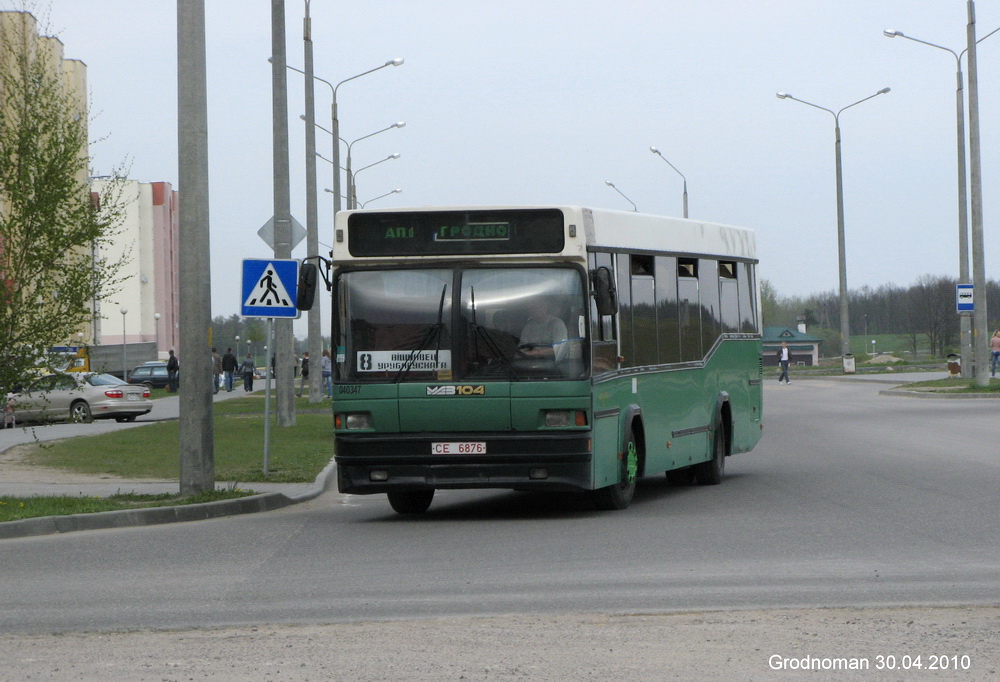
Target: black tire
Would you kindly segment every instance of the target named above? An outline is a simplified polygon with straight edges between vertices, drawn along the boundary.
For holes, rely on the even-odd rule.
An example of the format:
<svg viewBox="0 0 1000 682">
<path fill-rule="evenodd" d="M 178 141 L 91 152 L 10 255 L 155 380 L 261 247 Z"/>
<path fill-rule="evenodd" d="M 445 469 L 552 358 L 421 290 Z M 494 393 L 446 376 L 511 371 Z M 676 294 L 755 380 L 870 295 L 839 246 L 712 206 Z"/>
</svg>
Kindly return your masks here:
<svg viewBox="0 0 1000 682">
<path fill-rule="evenodd" d="M 387 494 L 388 500 L 393 510 L 400 514 L 412 515 L 417 514 L 422 514 L 427 511 L 433 499 L 435 491 L 433 488 L 428 490 L 401 491 L 389 492 Z"/>
<path fill-rule="evenodd" d="M 130 422 L 134 422 L 137 415 L 129 415 L 125 416 L 120 416 L 115 418 L 115 421 L 119 423 Z"/>
<path fill-rule="evenodd" d="M 88 403 L 82 400 L 73 403 L 70 408 L 70 421 L 78 423 L 91 423 L 93 419 L 92 413 Z"/>
<path fill-rule="evenodd" d="M 721 415 L 716 417 L 716 422 L 712 437 L 712 458 L 705 462 L 693 466 L 695 481 L 700 485 L 718 485 L 722 480 L 724 473 L 726 450 L 726 438 L 724 422 Z"/>
<path fill-rule="evenodd" d="M 608 511 L 625 509 L 629 506 L 634 496 L 636 485 L 638 461 L 638 453 L 635 438 L 630 430 L 626 437 L 620 462 L 620 481 L 615 484 L 594 490 L 591 494 L 594 505 L 599 510 Z"/>
</svg>

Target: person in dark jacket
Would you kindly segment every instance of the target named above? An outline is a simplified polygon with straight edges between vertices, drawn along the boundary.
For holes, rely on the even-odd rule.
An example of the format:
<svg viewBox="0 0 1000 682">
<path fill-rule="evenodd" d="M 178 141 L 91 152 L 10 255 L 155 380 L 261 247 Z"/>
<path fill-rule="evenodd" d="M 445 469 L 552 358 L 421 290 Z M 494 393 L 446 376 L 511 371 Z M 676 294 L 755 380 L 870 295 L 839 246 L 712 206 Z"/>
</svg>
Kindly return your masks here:
<svg viewBox="0 0 1000 682">
<path fill-rule="evenodd" d="M 239 363 L 230 346 L 222 357 L 222 367 L 224 375 L 224 381 L 227 392 L 231 392 L 234 387 L 234 377 L 239 365 Z"/>
</svg>

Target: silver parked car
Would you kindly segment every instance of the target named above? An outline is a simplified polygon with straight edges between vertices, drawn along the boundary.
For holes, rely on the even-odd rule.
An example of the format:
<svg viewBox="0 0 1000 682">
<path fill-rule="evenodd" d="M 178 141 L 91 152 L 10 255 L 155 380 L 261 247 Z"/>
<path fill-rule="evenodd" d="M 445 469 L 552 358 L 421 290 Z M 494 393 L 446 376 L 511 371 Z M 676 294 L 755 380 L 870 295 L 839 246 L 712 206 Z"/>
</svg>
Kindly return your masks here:
<svg viewBox="0 0 1000 682">
<path fill-rule="evenodd" d="M 120 422 L 134 421 L 136 417 L 151 412 L 152 404 L 148 387 L 141 385 L 131 385 L 109 374 L 86 372 L 61 372 L 37 378 L 20 392 L 12 394 L 14 415 L 17 422 L 42 422 L 63 420 L 88 423 L 99 418 L 113 418 Z"/>
</svg>

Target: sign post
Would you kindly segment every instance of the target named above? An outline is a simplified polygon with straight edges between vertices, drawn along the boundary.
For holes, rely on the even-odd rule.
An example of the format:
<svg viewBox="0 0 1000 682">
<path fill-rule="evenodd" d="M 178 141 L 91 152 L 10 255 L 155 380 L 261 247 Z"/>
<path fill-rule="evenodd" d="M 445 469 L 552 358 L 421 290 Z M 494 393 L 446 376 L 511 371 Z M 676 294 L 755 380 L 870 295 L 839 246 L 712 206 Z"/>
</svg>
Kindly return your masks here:
<svg viewBox="0 0 1000 682">
<path fill-rule="evenodd" d="M 273 322 L 275 318 L 297 319 L 300 314 L 296 307 L 299 261 L 294 259 L 243 259 L 241 297 L 241 316 L 267 318 L 267 351 L 265 361 L 265 422 L 263 474 L 269 476 L 270 406 L 271 370 L 275 344 L 272 335 Z"/>
</svg>

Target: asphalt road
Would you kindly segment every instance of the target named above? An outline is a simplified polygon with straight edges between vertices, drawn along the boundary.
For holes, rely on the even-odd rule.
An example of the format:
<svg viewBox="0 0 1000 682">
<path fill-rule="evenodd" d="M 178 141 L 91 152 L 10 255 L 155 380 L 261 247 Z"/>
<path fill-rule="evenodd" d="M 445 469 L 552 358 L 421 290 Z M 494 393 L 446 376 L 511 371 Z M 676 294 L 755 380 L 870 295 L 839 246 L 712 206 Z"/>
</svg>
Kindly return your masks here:
<svg viewBox="0 0 1000 682">
<path fill-rule="evenodd" d="M 582 497 L 494 491 L 441 491 L 426 516 L 414 519 L 395 516 L 383 497 L 325 495 L 308 504 L 268 514 L 198 523 L 18 540 L 1 543 L 3 603 L 19 607 L 0 610 L 0 631 L 12 632 L 196 626 L 264 622 L 312 622 L 439 615 L 849 605 L 996 603 L 1000 596 L 1000 506 L 995 502 L 1000 478 L 996 441 L 1000 404 L 994 401 L 911 400 L 879 396 L 874 385 L 859 382 L 797 381 L 789 386 L 767 385 L 766 434 L 756 451 L 728 459 L 726 480 L 718 487 L 671 488 L 662 477 L 643 481 L 630 510 L 599 514 Z"/>
<path fill-rule="evenodd" d="M 883 607 L 992 607 L 977 612 L 994 638 L 983 645 L 995 655 L 1000 582 L 998 425 L 1000 401 L 920 400 L 880 396 L 882 385 L 868 381 L 802 380 L 788 386 L 766 385 L 765 436 L 755 451 L 728 459 L 725 482 L 715 487 L 671 488 L 662 477 L 641 482 L 633 506 L 622 512 L 595 512 L 583 497 L 492 491 L 440 491 L 427 515 L 410 519 L 393 514 L 383 496 L 361 497 L 329 493 L 302 505 L 271 513 L 159 527 L 89 532 L 0 541 L 0 632 L 11 634 L 170 630 L 233 626 L 246 635 L 246 626 L 282 627 L 421 619 L 524 618 L 553 624 L 574 614 L 610 617 L 746 610 L 773 614 L 792 609 L 843 607 L 856 614 Z M 965 645 L 960 635 L 948 640 L 959 650 Z M 406 676 L 376 675 L 365 679 L 402 679 Z"/>
</svg>

